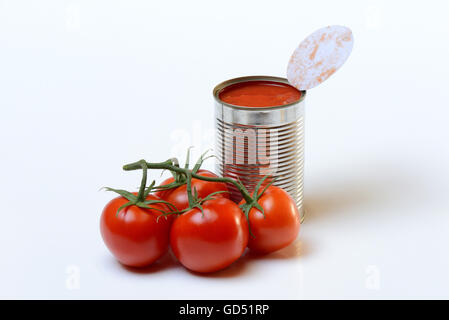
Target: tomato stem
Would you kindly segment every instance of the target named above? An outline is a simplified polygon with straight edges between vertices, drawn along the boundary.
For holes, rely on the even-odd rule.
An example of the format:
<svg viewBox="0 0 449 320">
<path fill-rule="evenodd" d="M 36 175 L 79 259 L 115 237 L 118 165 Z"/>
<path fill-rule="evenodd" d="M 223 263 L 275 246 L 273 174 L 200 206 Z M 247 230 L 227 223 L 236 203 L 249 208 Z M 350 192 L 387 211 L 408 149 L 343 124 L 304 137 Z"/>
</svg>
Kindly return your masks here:
<svg viewBox="0 0 449 320">
<path fill-rule="evenodd" d="M 188 197 L 189 207 L 193 207 L 195 203 L 192 193 L 191 181 L 192 179 L 192 174 L 190 170 L 186 169 L 186 177 L 187 177 L 186 181 L 186 185 L 187 193 Z"/>
<path fill-rule="evenodd" d="M 138 202 L 142 202 L 145 201 L 145 194 L 147 179 L 147 174 L 148 168 L 145 160 L 140 160 L 138 163 L 140 164 L 140 168 L 141 168 L 143 172 L 142 177 L 140 188 L 138 193 L 137 200 Z"/>
<path fill-rule="evenodd" d="M 109 188 L 110 187 L 105 187 L 106 191 L 111 191 L 117 193 L 128 201 L 117 209 L 116 215 L 118 216 L 121 210 L 133 205 L 142 208 L 154 210 L 162 212 L 164 214 L 168 214 L 163 210 L 150 206 L 153 204 L 163 203 L 169 208 L 170 212 L 176 211 L 178 209 L 170 203 L 160 199 L 154 200 L 147 200 L 148 195 L 153 189 L 155 182 L 154 180 L 147 189 L 147 186 L 146 188 L 148 167 L 145 160 L 141 160 L 135 163 L 142 171 L 142 178 L 140 187 L 137 196 L 135 194 L 125 190 Z"/>
<path fill-rule="evenodd" d="M 155 169 L 168 170 L 185 175 L 187 178 L 187 188 L 189 199 L 189 205 L 192 197 L 192 202 L 193 200 L 191 186 L 191 178 L 212 182 L 221 182 L 231 184 L 235 186 L 240 192 L 247 203 L 253 203 L 254 201 L 250 194 L 243 184 L 233 179 L 226 177 L 208 177 L 193 173 L 190 169 L 186 168 L 182 168 L 172 165 L 172 160 L 168 160 L 163 162 L 158 163 L 154 163 L 146 162 L 146 167 L 149 169 Z M 123 170 L 128 171 L 143 169 L 141 161 L 131 163 L 123 166 Z"/>
</svg>

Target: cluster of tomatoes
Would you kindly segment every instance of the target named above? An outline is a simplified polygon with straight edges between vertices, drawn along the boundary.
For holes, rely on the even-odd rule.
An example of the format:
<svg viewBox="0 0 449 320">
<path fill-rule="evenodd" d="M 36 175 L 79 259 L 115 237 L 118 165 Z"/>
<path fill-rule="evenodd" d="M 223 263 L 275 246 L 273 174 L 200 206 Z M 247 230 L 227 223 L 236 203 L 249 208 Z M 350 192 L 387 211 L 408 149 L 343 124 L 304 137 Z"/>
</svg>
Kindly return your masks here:
<svg viewBox="0 0 449 320">
<path fill-rule="evenodd" d="M 145 193 L 143 201 L 136 200 L 137 193 L 124 193 L 120 190 L 122 195 L 110 201 L 105 207 L 101 216 L 101 233 L 106 245 L 119 262 L 127 266 L 142 267 L 152 264 L 165 254 L 170 247 L 175 256 L 184 267 L 195 272 L 205 273 L 214 272 L 225 268 L 241 257 L 246 248 L 255 252 L 265 254 L 284 248 L 296 239 L 300 226 L 298 209 L 290 196 L 281 188 L 269 184 L 263 191 L 255 190 L 252 195 L 254 202 L 245 213 L 241 210 L 248 203 L 244 200 L 238 204 L 230 200 L 226 183 L 218 181 L 203 181 L 200 177 L 218 178 L 213 172 L 199 169 L 196 173 L 197 178 L 191 178 L 191 187 L 195 194 L 195 199 L 201 199 L 194 207 L 189 198 L 187 184 L 182 184 L 165 190 L 163 186 L 173 185 L 174 177 L 163 181 L 158 191 Z"/>
</svg>

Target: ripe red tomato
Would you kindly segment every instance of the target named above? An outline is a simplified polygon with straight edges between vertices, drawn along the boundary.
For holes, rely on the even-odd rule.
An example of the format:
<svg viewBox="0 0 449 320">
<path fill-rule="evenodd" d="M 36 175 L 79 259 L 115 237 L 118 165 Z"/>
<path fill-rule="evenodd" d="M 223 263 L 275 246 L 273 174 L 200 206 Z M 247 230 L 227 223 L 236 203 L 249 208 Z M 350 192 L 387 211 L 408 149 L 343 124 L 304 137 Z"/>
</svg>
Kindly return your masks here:
<svg viewBox="0 0 449 320">
<path fill-rule="evenodd" d="M 135 267 L 141 267 L 150 265 L 162 256 L 168 250 L 170 229 L 173 219 L 171 216 L 167 216 L 158 218 L 162 213 L 156 210 L 143 208 L 133 205 L 124 208 L 117 214 L 118 208 L 129 201 L 122 197 L 117 197 L 110 201 L 105 207 L 102 213 L 100 221 L 100 228 L 103 239 L 108 248 L 118 261 L 125 265 Z M 169 211 L 165 204 L 158 203 L 149 205 L 160 210 Z M 158 200 L 160 199 L 150 194 L 145 200 Z"/>
<path fill-rule="evenodd" d="M 228 199 L 224 198 L 216 198 L 218 199 L 208 200 L 202 204 L 204 215 L 197 207 L 179 216 L 173 223 L 170 235 L 170 241 L 173 252 L 179 261 L 187 268 L 193 271 L 203 273 L 214 272 L 222 269 L 228 266 L 238 259 L 243 253 L 246 247 L 248 240 L 248 228 L 246 219 L 242 211 L 235 203 Z"/>
<path fill-rule="evenodd" d="M 189 207 L 187 192 L 187 188 L 186 184 L 172 189 L 157 191 L 155 195 L 168 202 L 172 204 L 180 211 L 185 209 Z M 192 178 L 192 190 L 196 189 L 197 193 L 200 198 L 204 198 L 213 193 L 219 191 L 228 191 L 226 184 L 221 182 L 213 182 L 203 181 L 198 179 Z M 197 174 L 202 176 L 209 177 L 219 177 L 208 170 L 204 170 L 200 169 Z M 212 196 L 215 198 L 229 198 L 229 192 L 225 192 Z M 171 177 L 162 182 L 161 185 L 166 185 L 173 182 L 175 178 Z"/>
<path fill-rule="evenodd" d="M 258 202 L 264 210 L 265 217 L 258 209 L 252 208 L 249 213 L 249 220 L 251 231 L 255 237 L 249 236 L 248 246 L 252 251 L 262 253 L 269 253 L 284 248 L 293 242 L 297 237 L 300 227 L 300 219 L 299 212 L 294 201 L 287 192 L 280 188 L 272 185 L 268 187 L 258 201 Z M 243 199 L 240 204 L 244 203 Z"/>
</svg>

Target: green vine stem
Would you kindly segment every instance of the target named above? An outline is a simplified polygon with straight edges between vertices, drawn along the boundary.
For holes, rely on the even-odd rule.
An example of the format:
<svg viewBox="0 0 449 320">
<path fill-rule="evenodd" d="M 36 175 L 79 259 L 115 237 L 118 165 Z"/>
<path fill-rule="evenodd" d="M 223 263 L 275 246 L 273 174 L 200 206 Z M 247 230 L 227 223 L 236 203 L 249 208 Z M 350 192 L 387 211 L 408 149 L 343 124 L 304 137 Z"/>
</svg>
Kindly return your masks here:
<svg viewBox="0 0 449 320">
<path fill-rule="evenodd" d="M 142 177 L 141 183 L 138 194 L 137 198 L 137 202 L 143 202 L 145 201 L 146 193 L 145 195 L 147 179 L 147 174 L 148 168 L 145 160 L 142 160 L 138 162 L 143 172 Z"/>
<path fill-rule="evenodd" d="M 147 200 L 148 196 L 153 189 L 155 182 L 153 181 L 148 188 L 146 187 L 147 181 L 147 174 L 148 168 L 147 164 L 145 160 L 140 160 L 142 161 L 137 162 L 138 168 L 142 170 L 142 178 L 140 187 L 137 196 L 134 194 L 128 191 L 120 189 L 115 189 L 107 187 L 103 188 L 109 191 L 111 191 L 116 193 L 128 200 L 128 201 L 117 209 L 116 215 L 118 215 L 121 210 L 133 205 L 137 206 L 141 208 L 150 209 L 158 211 L 166 215 L 166 211 L 152 206 L 150 205 L 157 204 L 166 204 L 170 211 L 177 211 L 176 207 L 170 203 L 163 200 Z"/>
<path fill-rule="evenodd" d="M 226 183 L 234 185 L 240 192 L 245 201 L 240 207 L 246 217 L 248 224 L 248 229 L 251 236 L 254 237 L 249 222 L 249 213 L 252 208 L 255 208 L 261 212 L 264 217 L 265 215 L 264 210 L 258 201 L 267 188 L 274 182 L 274 179 L 265 185 L 265 186 L 260 193 L 259 190 L 264 182 L 268 177 L 267 175 L 259 181 L 255 188 L 252 196 L 241 182 L 227 177 L 208 177 L 196 174 L 202 163 L 204 154 L 200 158 L 200 159 L 191 171 L 188 166 L 189 158 L 187 158 L 187 163 L 185 167 L 181 168 L 176 159 L 170 159 L 166 161 L 158 163 L 150 163 L 143 160 L 125 165 L 123 166 L 123 170 L 128 171 L 143 169 L 144 173 L 142 184 L 146 181 L 146 170 L 149 169 L 170 170 L 176 181 L 160 188 L 162 190 L 176 187 L 180 185 L 186 184 L 189 206 L 189 208 L 179 212 L 175 211 L 166 214 L 172 214 L 174 213 L 181 214 L 186 211 L 194 208 L 198 208 L 203 212 L 201 204 L 210 198 L 200 199 L 198 197 L 197 190 L 192 190 L 192 178 L 193 178 L 205 181 Z"/>
<path fill-rule="evenodd" d="M 199 175 L 195 173 L 188 169 L 173 165 L 172 159 L 166 161 L 158 163 L 152 163 L 146 162 L 147 169 L 151 169 L 170 170 L 170 171 L 185 175 L 185 176 L 205 181 L 214 182 L 219 182 L 228 183 L 234 185 L 240 192 L 247 203 L 253 203 L 254 201 L 247 189 L 240 183 L 233 179 L 225 177 L 207 177 Z M 128 164 L 123 166 L 123 170 L 128 171 L 142 169 L 142 161 L 146 160 L 140 160 L 140 161 Z M 192 197 L 191 186 L 189 191 L 189 183 L 191 179 L 187 179 L 188 196 Z M 190 204 L 190 197 L 189 202 Z"/>
</svg>

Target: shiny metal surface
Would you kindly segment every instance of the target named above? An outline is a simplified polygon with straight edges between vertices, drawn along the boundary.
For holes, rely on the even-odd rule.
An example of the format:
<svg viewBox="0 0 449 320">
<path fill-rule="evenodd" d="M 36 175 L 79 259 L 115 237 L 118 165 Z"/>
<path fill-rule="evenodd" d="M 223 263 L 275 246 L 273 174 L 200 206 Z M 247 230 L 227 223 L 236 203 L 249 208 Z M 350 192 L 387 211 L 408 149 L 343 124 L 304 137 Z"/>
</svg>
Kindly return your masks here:
<svg viewBox="0 0 449 320">
<path fill-rule="evenodd" d="M 215 154 L 217 158 L 216 165 L 217 173 L 223 176 L 239 179 L 251 191 L 259 180 L 267 174 L 276 178 L 275 185 L 284 188 L 294 199 L 301 215 L 301 221 L 304 217 L 303 198 L 304 141 L 304 117 L 306 92 L 302 90 L 302 95 L 299 101 L 283 106 L 256 108 L 231 105 L 220 100 L 219 95 L 220 91 L 229 85 L 240 82 L 263 80 L 288 83 L 284 78 L 261 76 L 234 78 L 216 86 L 213 92 L 215 99 L 215 115 L 216 139 Z M 237 189 L 230 184 L 231 198 L 235 201 L 239 201 L 241 196 Z"/>
</svg>

